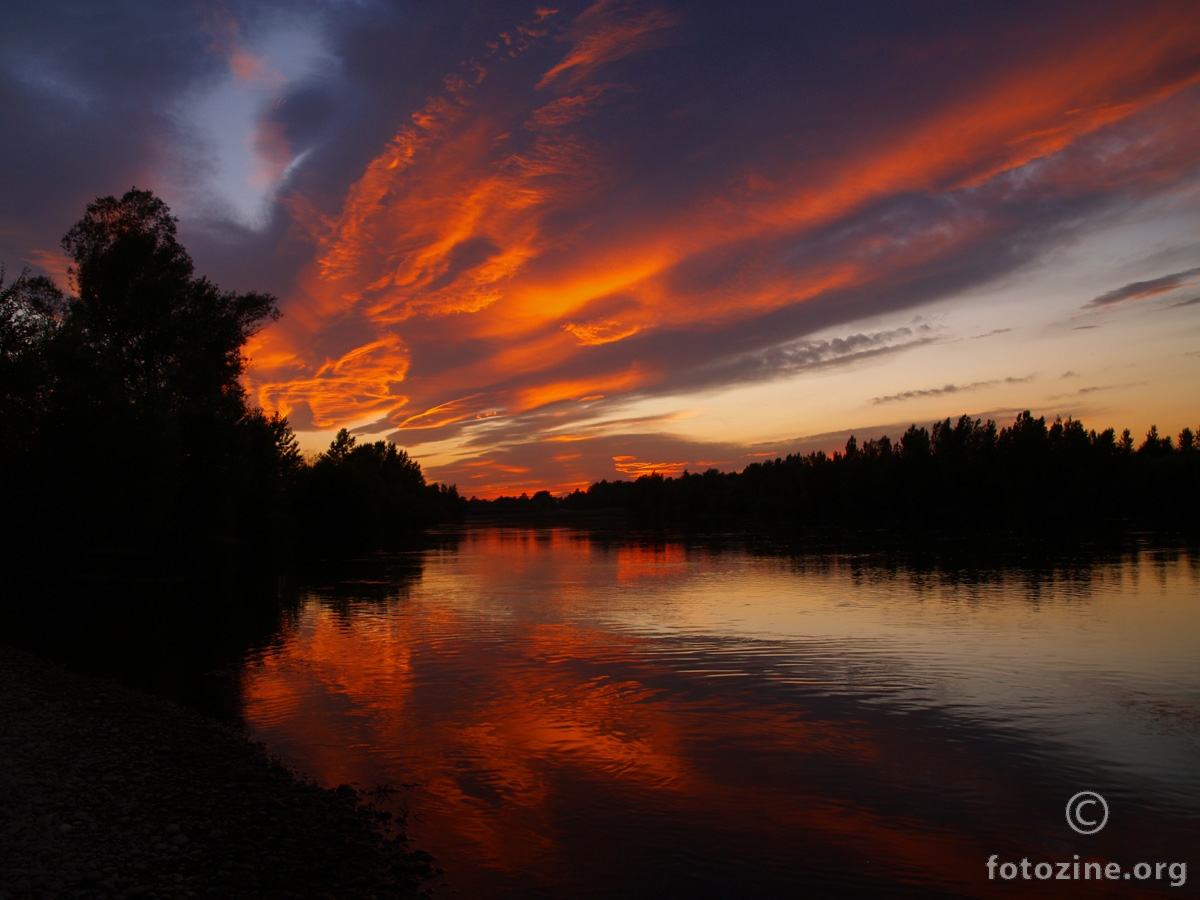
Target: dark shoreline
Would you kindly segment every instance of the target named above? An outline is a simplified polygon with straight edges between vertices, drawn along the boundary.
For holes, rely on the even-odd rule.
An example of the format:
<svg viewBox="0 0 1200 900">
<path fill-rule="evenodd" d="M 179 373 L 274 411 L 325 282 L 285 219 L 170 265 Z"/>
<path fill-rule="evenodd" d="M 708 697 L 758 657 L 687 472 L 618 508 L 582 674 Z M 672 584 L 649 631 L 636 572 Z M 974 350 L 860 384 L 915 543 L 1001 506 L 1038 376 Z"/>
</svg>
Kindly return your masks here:
<svg viewBox="0 0 1200 900">
<path fill-rule="evenodd" d="M 398 825 L 366 803 L 366 795 L 346 785 L 329 791 L 296 775 L 259 745 L 233 730 L 188 709 L 107 680 L 77 674 L 57 664 L 0 644 L 0 852 L 0 898 L 172 897 L 273 898 L 415 898 L 434 871 L 430 856 L 408 846 Z"/>
</svg>

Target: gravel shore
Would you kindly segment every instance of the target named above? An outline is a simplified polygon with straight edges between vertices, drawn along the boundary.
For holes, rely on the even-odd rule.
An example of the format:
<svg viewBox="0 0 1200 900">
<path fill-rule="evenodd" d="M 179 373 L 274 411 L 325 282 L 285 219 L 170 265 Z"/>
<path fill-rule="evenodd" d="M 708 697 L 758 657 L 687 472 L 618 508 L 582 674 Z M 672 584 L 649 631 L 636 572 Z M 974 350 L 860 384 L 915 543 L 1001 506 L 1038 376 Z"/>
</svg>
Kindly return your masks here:
<svg viewBox="0 0 1200 900">
<path fill-rule="evenodd" d="M 432 870 L 429 855 L 410 850 L 385 813 L 378 813 L 347 785 L 331 791 L 299 779 L 264 750 L 233 730 L 176 705 L 106 681 L 88 678 L 20 651 L 0 645 L 0 898 L 333 898 L 338 899 L 415 897 Z"/>
</svg>

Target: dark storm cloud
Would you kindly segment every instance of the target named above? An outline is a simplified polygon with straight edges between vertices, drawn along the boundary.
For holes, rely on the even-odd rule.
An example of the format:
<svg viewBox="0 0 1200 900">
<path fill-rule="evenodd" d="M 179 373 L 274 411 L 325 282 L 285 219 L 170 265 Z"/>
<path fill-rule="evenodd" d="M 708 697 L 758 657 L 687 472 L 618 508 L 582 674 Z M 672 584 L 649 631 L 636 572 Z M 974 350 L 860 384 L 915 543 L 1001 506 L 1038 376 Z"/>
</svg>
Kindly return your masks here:
<svg viewBox="0 0 1200 900">
<path fill-rule="evenodd" d="M 31 249 L 53 250 L 68 226 L 82 214 L 85 203 L 100 193 L 126 190 L 135 182 L 145 184 L 148 162 L 170 136 L 169 105 L 187 85 L 217 64 L 204 51 L 205 41 L 189 5 L 134 2 L 88 4 L 49 2 L 9 5 L 0 34 L 0 94 L 6 138 L 0 142 L 0 194 L 5 200 L 0 232 L 0 257 L 12 265 L 26 258 Z"/>
<path fill-rule="evenodd" d="M 6 199 L 0 225 L 0 257 L 11 264 L 28 259 L 53 270 L 59 238 L 97 195 L 120 194 L 134 186 L 153 189 L 169 197 L 173 194 L 166 172 L 179 159 L 203 170 L 206 159 L 188 155 L 188 136 L 180 127 L 178 111 L 193 90 L 219 76 L 227 67 L 209 11 L 216 4 L 164 3 L 130 0 L 107 3 L 73 3 L 48 1 L 6 11 L 0 38 L 0 86 L 7 139 L 0 143 L 0 194 Z M 184 241 L 197 237 L 184 226 Z"/>
<path fill-rule="evenodd" d="M 338 110 L 338 96 L 321 85 L 301 88 L 283 97 L 269 115 L 269 120 L 277 123 L 283 128 L 285 137 L 299 150 L 307 150 L 328 136 L 329 131 L 336 119 Z"/>
<path fill-rule="evenodd" d="M 317 0 L 239 2 L 222 0 L 169 3 L 135 0 L 95 3 L 49 0 L 6 8 L 0 35 L 0 107 L 5 123 L 5 140 L 0 143 L 0 259 L 12 267 L 27 262 L 55 271 L 58 240 L 95 196 L 122 193 L 135 185 L 164 195 L 181 219 L 181 237 L 203 272 L 228 287 L 266 289 L 283 294 L 311 250 L 289 240 L 289 221 L 277 211 L 254 229 L 212 207 L 206 182 L 217 174 L 207 134 L 186 121 L 201 96 L 240 63 L 253 62 L 252 45 L 273 31 L 304 28 L 325 45 L 330 57 L 328 70 L 289 84 L 260 112 L 261 125 L 275 125 L 293 153 L 308 152 L 305 164 L 290 176 L 315 198 L 337 194 L 359 173 L 366 154 L 439 81 L 444 58 L 463 33 L 492 34 L 490 17 L 472 15 L 463 4 L 443 4 L 437 18 L 430 10 L 413 11 L 400 3 Z"/>
</svg>

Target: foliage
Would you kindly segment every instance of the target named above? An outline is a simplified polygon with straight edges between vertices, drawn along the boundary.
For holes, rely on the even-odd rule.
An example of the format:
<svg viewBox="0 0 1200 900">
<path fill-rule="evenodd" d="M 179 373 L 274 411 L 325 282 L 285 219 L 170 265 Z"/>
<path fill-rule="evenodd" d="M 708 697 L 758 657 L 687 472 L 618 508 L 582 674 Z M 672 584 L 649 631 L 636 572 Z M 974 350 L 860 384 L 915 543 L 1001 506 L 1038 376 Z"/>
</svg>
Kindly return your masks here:
<svg viewBox="0 0 1200 900">
<path fill-rule="evenodd" d="M 675 479 L 652 474 L 633 481 L 599 482 L 561 498 L 509 498 L 469 502 L 472 515 L 491 512 L 522 513 L 620 511 L 642 521 L 731 523 L 736 521 L 800 525 L 839 525 L 868 530 L 931 528 L 941 530 L 1015 528 L 1029 529 L 1128 526 L 1197 529 L 1196 509 L 1200 499 L 1200 450 L 1194 433 L 1185 427 L 1175 442 L 1152 427 L 1137 449 L 1127 429 L 1119 439 L 1111 428 L 1098 433 L 1069 418 L 1051 423 L 1025 410 L 1005 429 L 967 416 L 935 423 L 930 430 L 913 424 L 895 444 L 886 436 L 860 443 L 851 435 L 843 452 L 797 454 L 749 465 L 739 473 L 685 472 Z"/>
<path fill-rule="evenodd" d="M 240 546 L 269 559 L 324 534 L 371 536 L 390 531 L 394 519 L 419 527 L 452 513 L 457 494 L 425 484 L 418 465 L 402 451 L 385 442 L 357 447 L 347 433 L 342 448 L 307 466 L 286 419 L 250 407 L 240 380 L 246 365 L 243 349 L 248 337 L 279 316 L 274 296 L 261 292 L 231 293 L 196 275 L 191 258 L 177 240 L 176 221 L 160 198 L 135 188 L 120 198 L 99 197 L 63 238 L 74 294 L 66 297 L 50 280 L 22 274 L 9 284 L 0 274 L 0 461 L 9 507 L 6 519 L 8 546 Z M 336 527 L 323 520 L 325 514 L 342 516 Z"/>
<path fill-rule="evenodd" d="M 0 460 L 9 461 L 27 451 L 36 434 L 37 412 L 46 403 L 51 381 L 49 350 L 52 340 L 60 325 L 64 309 L 63 295 L 47 277 L 31 278 L 25 270 L 14 281 L 5 284 L 5 271 L 0 266 Z"/>
<path fill-rule="evenodd" d="M 383 546 L 437 522 L 462 518 L 462 503 L 455 488 L 427 484 L 419 465 L 393 443 L 382 441 L 361 444 L 344 428 L 337 433 L 328 450 L 318 457 L 307 474 L 307 487 L 305 496 L 306 532 L 324 546 Z"/>
<path fill-rule="evenodd" d="M 119 389 L 122 401 L 154 414 L 199 413 L 210 419 L 215 416 L 240 416 L 246 403 L 239 380 L 246 363 L 241 350 L 247 339 L 264 324 L 279 317 L 274 298 L 268 294 L 223 292 L 205 278 L 195 276 L 192 260 L 176 239 L 176 223 L 165 204 L 148 191 L 130 190 L 119 200 L 108 196 L 89 204 L 85 215 L 63 238 L 62 247 L 76 264 L 70 269 L 76 290 L 66 324 L 73 344 L 71 351 L 84 357 L 97 374 Z"/>
</svg>

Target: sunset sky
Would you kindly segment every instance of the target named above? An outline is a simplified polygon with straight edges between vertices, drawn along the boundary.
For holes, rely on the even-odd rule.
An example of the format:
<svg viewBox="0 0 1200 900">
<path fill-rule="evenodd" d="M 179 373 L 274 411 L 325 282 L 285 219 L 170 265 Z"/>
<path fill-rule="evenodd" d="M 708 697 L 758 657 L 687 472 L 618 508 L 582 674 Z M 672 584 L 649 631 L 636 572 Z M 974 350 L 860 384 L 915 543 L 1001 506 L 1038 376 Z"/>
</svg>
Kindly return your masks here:
<svg viewBox="0 0 1200 900">
<path fill-rule="evenodd" d="M 1008 423 L 1021 409 L 1142 433 L 1200 427 L 1200 8 L 1194 3 L 890 3 L 562 2 L 546 4 L 337 0 L 49 3 L 6 9 L 0 39 L 0 262 L 66 279 L 58 241 L 93 197 L 149 187 L 170 204 L 198 270 L 225 288 L 275 292 L 284 317 L 253 339 L 247 387 L 257 405 L 286 413 L 306 449 L 323 449 L 339 427 L 406 447 L 433 480 L 456 483 L 466 496 L 579 487 L 656 470 L 739 469 L 758 458 L 841 446 L 851 431 L 862 439 L 965 413 Z"/>
</svg>

